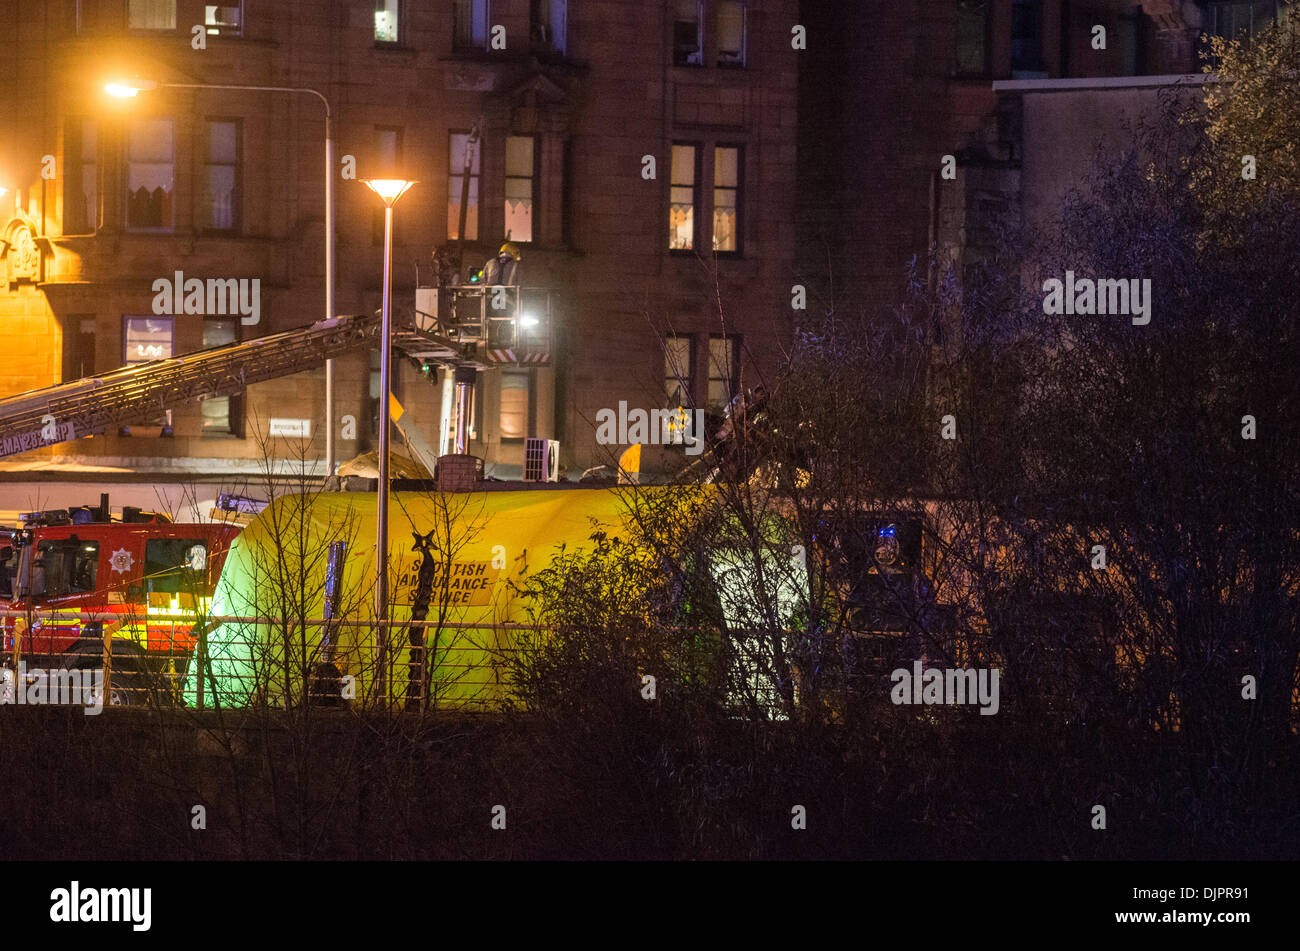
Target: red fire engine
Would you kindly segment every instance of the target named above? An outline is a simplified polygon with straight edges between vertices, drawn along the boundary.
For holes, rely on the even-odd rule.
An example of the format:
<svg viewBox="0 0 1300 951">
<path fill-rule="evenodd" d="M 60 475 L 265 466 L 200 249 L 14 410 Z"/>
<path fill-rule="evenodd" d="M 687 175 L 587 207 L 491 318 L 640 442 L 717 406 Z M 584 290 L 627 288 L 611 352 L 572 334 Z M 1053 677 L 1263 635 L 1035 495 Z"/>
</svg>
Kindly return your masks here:
<svg viewBox="0 0 1300 951">
<path fill-rule="evenodd" d="M 98 505 L 26 513 L 19 528 L 0 529 L 0 605 L 3 651 L 0 666 L 13 667 L 25 660 L 26 667 L 103 668 L 106 640 L 111 646 L 114 690 L 110 702 L 141 702 L 146 688 L 170 691 L 177 670 L 182 672 L 195 641 L 195 621 L 205 615 L 228 548 L 242 526 L 218 523 L 175 524 L 165 515 L 124 506 L 120 520 L 113 522 L 106 495 Z"/>
</svg>

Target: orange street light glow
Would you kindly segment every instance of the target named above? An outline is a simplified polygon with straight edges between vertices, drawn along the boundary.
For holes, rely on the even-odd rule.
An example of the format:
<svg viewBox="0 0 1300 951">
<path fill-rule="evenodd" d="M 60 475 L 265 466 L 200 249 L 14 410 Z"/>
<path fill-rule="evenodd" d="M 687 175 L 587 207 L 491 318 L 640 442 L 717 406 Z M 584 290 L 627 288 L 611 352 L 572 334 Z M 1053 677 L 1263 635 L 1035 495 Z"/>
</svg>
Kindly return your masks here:
<svg viewBox="0 0 1300 951">
<path fill-rule="evenodd" d="M 397 179 L 374 179 L 363 182 L 382 199 L 386 205 L 394 205 L 410 187 L 416 183 L 412 181 Z"/>
<path fill-rule="evenodd" d="M 132 80 L 134 81 L 114 82 L 107 83 L 104 88 L 106 93 L 117 98 L 132 98 L 142 91 L 148 91 L 157 88 L 157 82 L 145 80 Z"/>
</svg>

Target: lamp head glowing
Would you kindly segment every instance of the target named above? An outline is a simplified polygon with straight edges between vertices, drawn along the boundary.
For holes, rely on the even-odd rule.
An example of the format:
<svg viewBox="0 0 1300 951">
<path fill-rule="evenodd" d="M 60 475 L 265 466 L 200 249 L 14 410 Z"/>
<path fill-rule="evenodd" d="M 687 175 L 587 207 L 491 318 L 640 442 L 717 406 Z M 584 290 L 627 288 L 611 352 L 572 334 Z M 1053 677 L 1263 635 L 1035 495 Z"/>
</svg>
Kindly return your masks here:
<svg viewBox="0 0 1300 951">
<path fill-rule="evenodd" d="M 519 319 L 519 325 L 524 328 L 532 328 L 538 326 L 540 321 L 537 317 L 531 314 L 524 314 Z"/>
<path fill-rule="evenodd" d="M 3 197 L 7 192 L 7 188 L 3 187 L 0 187 L 0 197 Z"/>
<path fill-rule="evenodd" d="M 382 199 L 387 206 L 393 206 L 415 182 L 399 179 L 371 179 L 363 182 Z"/>
<path fill-rule="evenodd" d="M 150 91 L 157 88 L 157 82 L 149 80 L 136 80 L 108 82 L 103 89 L 108 95 L 118 98 L 132 98 L 142 91 Z"/>
</svg>

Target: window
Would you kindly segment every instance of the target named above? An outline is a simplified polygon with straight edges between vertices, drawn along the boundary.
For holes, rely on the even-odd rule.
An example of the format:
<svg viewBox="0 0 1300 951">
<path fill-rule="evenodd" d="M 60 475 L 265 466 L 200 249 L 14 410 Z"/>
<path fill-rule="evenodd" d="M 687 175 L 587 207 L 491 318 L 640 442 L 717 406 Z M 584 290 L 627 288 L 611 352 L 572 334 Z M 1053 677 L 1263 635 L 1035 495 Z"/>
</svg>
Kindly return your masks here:
<svg viewBox="0 0 1300 951">
<path fill-rule="evenodd" d="M 204 225 L 208 231 L 237 232 L 240 226 L 241 196 L 239 169 L 241 153 L 241 125 L 239 120 L 209 119 L 206 124 L 207 138 L 207 156 L 205 168 L 206 191 Z"/>
<path fill-rule="evenodd" d="M 1277 17 L 1277 4 L 1271 0 L 1236 0 L 1236 2 L 1212 2 L 1207 5 L 1205 13 L 1205 23 L 1208 33 L 1228 39 L 1249 40 L 1263 30 L 1273 25 Z"/>
<path fill-rule="evenodd" d="M 146 541 L 143 580 L 148 594 L 163 593 L 172 595 L 193 594 L 195 588 L 202 586 L 207 566 L 207 543 L 201 538 L 186 539 L 151 539 Z"/>
<path fill-rule="evenodd" d="M 201 431 L 203 435 L 239 435 L 239 424 L 242 420 L 240 396 L 224 396 L 205 399 L 201 401 L 202 422 Z M 232 345 L 238 341 L 238 323 L 235 318 L 205 317 L 203 325 L 203 348 L 210 348 Z"/>
<path fill-rule="evenodd" d="M 64 220 L 63 233 L 68 234 L 88 234 L 97 230 L 98 218 L 97 124 L 94 120 L 76 119 L 69 122 L 65 144 L 65 164 L 70 173 L 64 182 Z"/>
<path fill-rule="evenodd" d="M 738 390 L 739 376 L 739 337 L 730 335 L 724 336 L 710 336 L 709 372 L 707 402 L 707 410 L 711 413 L 721 414 Z"/>
<path fill-rule="evenodd" d="M 94 315 L 70 314 L 63 319 L 63 355 L 62 382 L 67 382 L 92 376 L 95 371 L 96 320 Z"/>
<path fill-rule="evenodd" d="M 523 439 L 527 436 L 530 423 L 531 374 L 527 371 L 502 371 L 500 383 L 500 406 L 499 423 L 501 440 L 514 440 Z"/>
<path fill-rule="evenodd" d="M 673 48 L 674 66 L 703 66 L 702 26 L 701 5 L 699 0 L 674 0 Z"/>
<path fill-rule="evenodd" d="M 453 0 L 453 46 L 458 49 L 482 49 L 487 47 L 488 27 L 488 0 Z"/>
<path fill-rule="evenodd" d="M 667 408 L 689 407 L 693 405 L 691 381 L 693 373 L 693 336 L 673 334 L 664 338 L 665 364 L 664 372 L 666 403 Z"/>
<path fill-rule="evenodd" d="M 1043 0 L 1012 0 L 1012 77 L 1018 79 L 1045 78 L 1046 74 L 1043 58 Z"/>
<path fill-rule="evenodd" d="M 531 0 L 530 12 L 531 42 L 533 49 L 542 52 L 566 53 L 567 0 Z"/>
<path fill-rule="evenodd" d="M 471 141 L 471 133 L 452 132 L 449 137 L 448 218 L 448 240 L 457 240 L 460 234 L 460 221 L 463 213 L 465 220 L 465 241 L 478 240 L 479 177 L 480 173 L 480 152 L 478 140 Z M 464 174 L 468 166 L 468 175 Z"/>
<path fill-rule="evenodd" d="M 379 350 L 370 350 L 370 368 L 368 392 L 368 403 L 370 427 L 369 431 L 373 441 L 372 445 L 377 446 L 380 421 L 381 360 L 381 356 Z M 390 372 L 393 366 L 390 362 Z"/>
<path fill-rule="evenodd" d="M 75 535 L 67 539 L 45 539 L 38 542 L 31 570 L 30 588 L 33 597 L 54 598 L 80 593 L 93 592 L 96 588 L 100 543 L 91 541 L 82 542 Z"/>
<path fill-rule="evenodd" d="M 374 163 L 368 177 L 377 178 L 401 178 L 402 129 L 395 127 L 376 127 L 375 152 Z M 379 247 L 383 245 L 385 216 L 383 206 L 372 204 L 372 244 Z M 395 243 L 398 218 L 394 217 Z"/>
<path fill-rule="evenodd" d="M 698 204 L 698 148 L 692 144 L 674 144 L 672 149 L 670 195 L 669 250 L 692 250 L 695 246 L 695 211 Z"/>
<path fill-rule="evenodd" d="M 745 66 L 746 61 L 746 4 L 740 0 L 720 0 L 717 9 L 718 66 L 736 68 Z"/>
<path fill-rule="evenodd" d="M 128 0 L 127 23 L 129 29 L 152 30 L 176 30 L 176 0 Z"/>
<path fill-rule="evenodd" d="M 126 316 L 124 320 L 124 365 L 131 365 L 171 357 L 173 353 L 173 318 L 169 316 Z"/>
<path fill-rule="evenodd" d="M 399 0 L 375 0 L 374 25 L 374 39 L 376 43 L 399 43 Z"/>
<path fill-rule="evenodd" d="M 205 5 L 205 24 L 207 35 L 241 36 L 243 23 L 243 0 L 236 0 L 232 3 L 228 1 L 223 5 Z"/>
<path fill-rule="evenodd" d="M 665 444 L 681 444 L 688 412 L 694 405 L 691 382 L 693 374 L 694 356 L 694 346 L 693 337 L 689 335 L 669 335 L 664 338 L 665 362 L 664 371 L 666 400 L 665 409 L 680 411 L 667 425 L 667 431 L 662 437 Z"/>
<path fill-rule="evenodd" d="M 506 238 L 516 242 L 533 242 L 534 201 L 535 141 L 532 136 L 509 136 L 506 141 L 505 218 Z"/>
<path fill-rule="evenodd" d="M 985 76 L 988 71 L 987 53 L 988 49 L 988 0 L 958 0 L 956 16 L 956 70 L 959 75 Z"/>
<path fill-rule="evenodd" d="M 714 198 L 713 221 L 713 249 L 718 252 L 739 253 L 740 246 L 741 148 L 731 146 L 719 146 L 714 149 Z"/>
<path fill-rule="evenodd" d="M 132 119 L 128 126 L 126 223 L 129 230 L 170 231 L 173 225 L 174 153 L 174 136 L 172 119 Z"/>
</svg>

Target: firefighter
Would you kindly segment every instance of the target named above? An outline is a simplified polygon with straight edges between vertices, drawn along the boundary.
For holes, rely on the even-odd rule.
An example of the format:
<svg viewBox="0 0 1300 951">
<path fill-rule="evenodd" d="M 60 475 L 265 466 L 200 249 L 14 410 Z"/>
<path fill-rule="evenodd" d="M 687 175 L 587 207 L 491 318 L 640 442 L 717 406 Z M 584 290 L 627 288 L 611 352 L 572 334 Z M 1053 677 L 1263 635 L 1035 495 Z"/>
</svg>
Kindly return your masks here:
<svg viewBox="0 0 1300 951">
<path fill-rule="evenodd" d="M 486 263 L 482 271 L 482 284 L 489 288 L 496 285 L 509 286 L 516 286 L 520 284 L 519 275 L 520 248 L 515 243 L 507 241 L 501 247 L 497 255 Z"/>
</svg>

